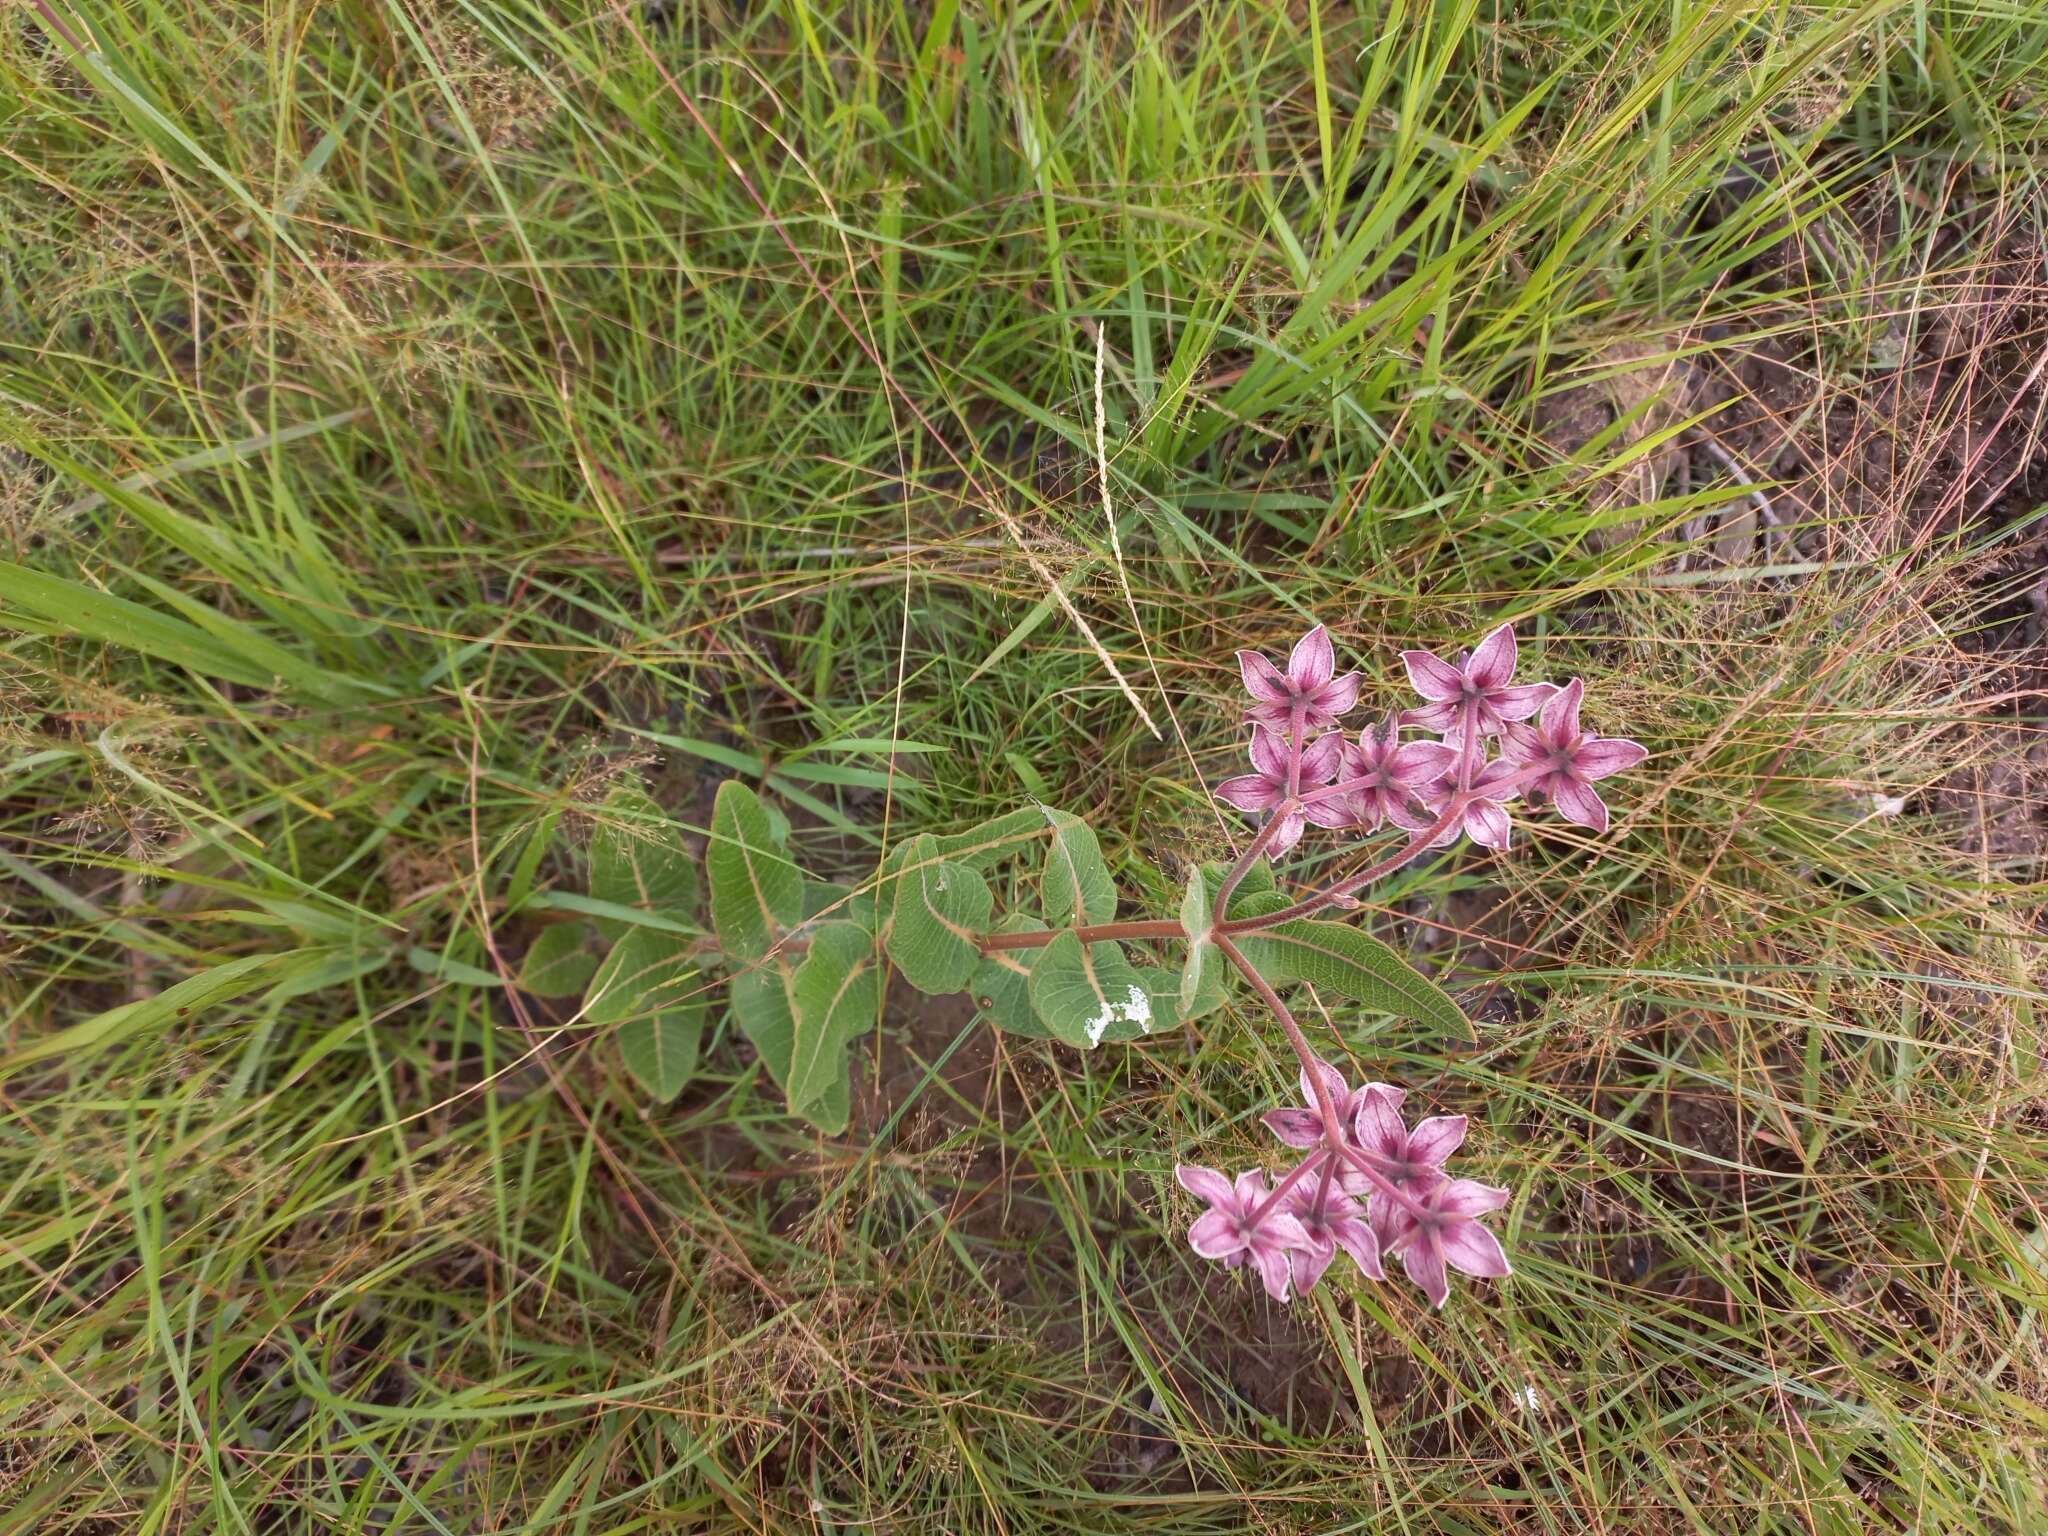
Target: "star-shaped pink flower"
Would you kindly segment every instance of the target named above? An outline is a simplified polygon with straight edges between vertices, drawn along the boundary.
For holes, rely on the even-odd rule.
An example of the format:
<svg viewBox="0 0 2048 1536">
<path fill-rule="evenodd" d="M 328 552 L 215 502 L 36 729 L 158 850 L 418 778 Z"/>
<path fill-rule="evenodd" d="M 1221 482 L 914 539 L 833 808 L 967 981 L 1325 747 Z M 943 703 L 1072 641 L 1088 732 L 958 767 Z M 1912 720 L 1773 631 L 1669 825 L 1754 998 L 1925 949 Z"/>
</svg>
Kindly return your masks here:
<svg viewBox="0 0 2048 1536">
<path fill-rule="evenodd" d="M 1594 737 L 1580 729 L 1580 708 L 1584 690 L 1582 680 L 1576 678 L 1545 702 L 1534 725 L 1510 724 L 1504 729 L 1502 756 L 1523 768 L 1540 767 L 1543 773 L 1524 787 L 1530 798 L 1549 798 L 1565 819 L 1600 833 L 1609 825 L 1608 806 L 1590 784 L 1638 765 L 1649 755 L 1646 748 L 1631 739 Z"/>
<path fill-rule="evenodd" d="M 1318 624 L 1295 644 L 1284 672 L 1263 654 L 1245 649 L 1237 653 L 1245 687 L 1254 701 L 1247 711 L 1250 720 L 1284 733 L 1293 724 L 1296 705 L 1300 710 L 1300 727 L 1304 730 L 1329 729 L 1356 704 L 1361 684 L 1360 674 L 1353 672 L 1335 678 L 1335 650 L 1325 627 Z"/>
<path fill-rule="evenodd" d="M 1308 1246 L 1310 1239 L 1299 1220 L 1277 1201 L 1271 1201 L 1264 1175 L 1255 1169 L 1244 1172 L 1233 1182 L 1215 1170 L 1193 1165 L 1177 1165 L 1175 1172 L 1180 1184 L 1211 1207 L 1192 1223 L 1187 1237 L 1195 1253 L 1233 1268 L 1249 1261 L 1258 1272 L 1268 1293 L 1277 1301 L 1288 1301 L 1293 1277 L 1290 1250 Z"/>
<path fill-rule="evenodd" d="M 1444 1164 L 1462 1142 L 1468 1125 L 1466 1116 L 1425 1117 L 1410 1131 L 1401 1113 L 1403 1095 L 1382 1085 L 1367 1085 L 1381 1091 L 1361 1093 L 1355 1112 L 1354 1125 L 1358 1144 L 1377 1159 L 1375 1164 L 1389 1184 L 1404 1194 L 1415 1198 L 1445 1180 Z M 1384 1236 L 1403 1210 L 1395 1196 L 1376 1188 L 1370 1196 L 1368 1215 Z"/>
<path fill-rule="evenodd" d="M 1504 1206 L 1511 1196 L 1509 1190 L 1468 1180 L 1442 1180 L 1420 1198 L 1420 1213 L 1399 1210 L 1390 1231 L 1382 1230 L 1382 1250 L 1388 1254 L 1398 1254 L 1409 1276 L 1439 1309 L 1445 1304 L 1449 1293 L 1448 1268 L 1476 1277 L 1503 1277 L 1513 1273 L 1498 1238 L 1476 1218 Z"/>
<path fill-rule="evenodd" d="M 1274 810 L 1289 798 L 1289 749 L 1283 737 L 1262 727 L 1255 729 L 1249 753 L 1255 773 L 1228 779 L 1215 788 L 1215 797 L 1240 810 L 1255 813 Z M 1326 827 L 1349 825 L 1350 809 L 1334 801 L 1323 801 L 1288 812 L 1266 846 L 1268 855 L 1277 860 L 1298 843 L 1307 820 Z M 1307 789 L 1330 783 L 1338 771 L 1343 745 L 1339 736 L 1326 734 L 1311 741 L 1301 754 L 1298 788 Z"/>
<path fill-rule="evenodd" d="M 1350 786 L 1346 796 L 1354 823 L 1370 832 L 1387 820 L 1411 831 L 1420 831 L 1435 818 L 1418 818 L 1412 806 L 1454 769 L 1457 762 L 1457 750 L 1438 742 L 1399 741 L 1399 716 L 1390 714 L 1382 723 L 1361 730 L 1356 746 L 1346 742 L 1336 780 Z"/>
<path fill-rule="evenodd" d="M 1511 844 L 1512 823 L 1505 806 L 1520 792 L 1520 785 L 1511 782 L 1521 773 L 1521 764 L 1504 757 L 1487 763 L 1474 779 L 1460 814 L 1432 842 L 1432 846 L 1442 847 L 1454 843 L 1461 835 L 1491 849 L 1506 850 Z M 1429 814 L 1422 826 L 1432 825 L 1456 792 L 1454 782 L 1448 778 L 1422 791 L 1421 799 Z"/>
<path fill-rule="evenodd" d="M 1325 1139 L 1323 1122 L 1316 1106 L 1316 1095 L 1305 1068 L 1297 1075 L 1305 1108 L 1274 1109 L 1262 1117 L 1262 1123 L 1285 1145 L 1304 1149 L 1321 1145 Z M 1355 1122 L 1368 1093 L 1390 1095 L 1396 1111 L 1405 1098 L 1405 1091 L 1387 1084 L 1366 1083 L 1354 1090 L 1348 1084 L 1341 1070 L 1323 1060 L 1316 1063 L 1342 1128 L 1355 1139 Z"/>
<path fill-rule="evenodd" d="M 1318 1282 L 1340 1248 L 1349 1254 L 1370 1279 L 1385 1280 L 1378 1236 L 1367 1220 L 1364 1208 L 1333 1179 L 1325 1186 L 1319 1176 L 1305 1176 L 1287 1189 L 1281 1201 L 1300 1223 L 1307 1237 L 1306 1245 L 1290 1250 L 1294 1290 L 1304 1294 Z"/>
<path fill-rule="evenodd" d="M 1511 624 L 1503 624 L 1488 634 L 1470 654 L 1451 664 L 1429 651 L 1410 650 L 1400 653 L 1411 682 L 1427 703 L 1404 714 L 1402 723 L 1441 734 L 1453 745 L 1459 745 L 1468 708 L 1479 736 L 1497 734 L 1507 722 L 1527 720 L 1556 689 L 1551 683 L 1512 684 L 1517 661 L 1517 646 Z"/>
</svg>

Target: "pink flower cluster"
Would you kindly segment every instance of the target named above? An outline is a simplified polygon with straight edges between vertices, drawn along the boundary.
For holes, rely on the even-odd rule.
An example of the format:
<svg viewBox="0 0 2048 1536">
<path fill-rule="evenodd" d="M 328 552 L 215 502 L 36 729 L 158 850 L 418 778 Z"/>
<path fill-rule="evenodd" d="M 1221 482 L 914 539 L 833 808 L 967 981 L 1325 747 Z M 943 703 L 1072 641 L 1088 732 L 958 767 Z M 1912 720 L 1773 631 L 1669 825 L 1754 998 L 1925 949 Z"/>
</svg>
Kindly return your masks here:
<svg viewBox="0 0 2048 1536">
<path fill-rule="evenodd" d="M 1242 650 L 1237 656 L 1250 702 L 1252 772 L 1219 784 L 1216 797 L 1240 810 L 1273 818 L 1263 836 L 1265 853 L 1281 858 L 1297 844 L 1307 826 L 1372 831 L 1389 822 L 1438 847 L 1466 836 L 1487 847 L 1505 849 L 1512 835 L 1507 805 L 1516 798 L 1550 802 L 1565 819 L 1604 832 L 1609 810 L 1592 784 L 1641 762 L 1647 751 L 1633 741 L 1589 735 L 1579 724 L 1584 684 L 1514 683 L 1518 649 L 1511 625 L 1502 624 L 1454 663 L 1421 649 L 1401 653 L 1411 683 L 1424 703 L 1393 713 L 1347 740 L 1337 722 L 1358 703 L 1362 678 L 1355 671 L 1336 677 L 1334 645 L 1320 624 L 1294 645 L 1285 670 L 1260 653 Z M 1403 727 L 1431 733 L 1437 740 L 1401 740 Z M 1498 739 L 1499 755 L 1488 758 L 1489 744 Z"/>
<path fill-rule="evenodd" d="M 1477 1218 L 1507 1204 L 1509 1190 L 1447 1175 L 1443 1166 L 1466 1134 L 1465 1116 L 1430 1117 L 1409 1128 L 1402 1116 L 1403 1090 L 1374 1082 L 1351 1090 L 1337 1069 L 1320 1060 L 1321 1093 L 1304 1070 L 1301 1087 L 1312 1108 L 1275 1110 L 1265 1117 L 1265 1125 L 1283 1142 L 1307 1155 L 1272 1188 L 1257 1169 L 1230 1179 L 1215 1170 L 1186 1164 L 1175 1168 L 1179 1183 L 1210 1206 L 1189 1228 L 1189 1242 L 1197 1253 L 1232 1267 L 1251 1264 L 1271 1296 L 1283 1302 L 1317 1284 L 1340 1248 L 1372 1279 L 1385 1280 L 1384 1257 L 1397 1255 L 1410 1278 L 1438 1308 L 1448 1300 L 1450 1269 L 1473 1276 L 1500 1277 L 1512 1272 L 1500 1242 Z"/>
</svg>

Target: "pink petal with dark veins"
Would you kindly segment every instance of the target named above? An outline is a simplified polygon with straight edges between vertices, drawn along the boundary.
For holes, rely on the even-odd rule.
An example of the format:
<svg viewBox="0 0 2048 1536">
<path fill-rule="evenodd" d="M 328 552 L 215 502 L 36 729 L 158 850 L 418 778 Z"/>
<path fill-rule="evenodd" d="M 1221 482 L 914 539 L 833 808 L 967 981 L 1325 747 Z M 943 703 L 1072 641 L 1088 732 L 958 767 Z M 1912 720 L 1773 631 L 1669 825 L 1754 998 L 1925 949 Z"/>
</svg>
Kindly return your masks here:
<svg viewBox="0 0 2048 1536">
<path fill-rule="evenodd" d="M 1287 676 L 1297 692 L 1312 693 L 1329 683 L 1334 673 L 1335 659 L 1334 648 L 1325 626 L 1319 624 L 1297 641 L 1290 654 Z"/>
<path fill-rule="evenodd" d="M 1292 695 L 1292 689 L 1277 667 L 1265 656 L 1255 651 L 1241 650 L 1236 653 L 1245 687 L 1254 699 L 1265 704 L 1285 705 Z"/>
<path fill-rule="evenodd" d="M 1512 680 L 1517 660 L 1517 647 L 1511 624 L 1502 624 L 1492 631 L 1479 643 L 1465 667 L 1465 676 L 1474 687 L 1484 690 L 1504 689 Z"/>
<path fill-rule="evenodd" d="M 1431 652 L 1410 649 L 1400 654 L 1412 686 L 1427 701 L 1439 703 L 1454 702 L 1463 696 L 1465 680 L 1462 672 Z"/>
</svg>

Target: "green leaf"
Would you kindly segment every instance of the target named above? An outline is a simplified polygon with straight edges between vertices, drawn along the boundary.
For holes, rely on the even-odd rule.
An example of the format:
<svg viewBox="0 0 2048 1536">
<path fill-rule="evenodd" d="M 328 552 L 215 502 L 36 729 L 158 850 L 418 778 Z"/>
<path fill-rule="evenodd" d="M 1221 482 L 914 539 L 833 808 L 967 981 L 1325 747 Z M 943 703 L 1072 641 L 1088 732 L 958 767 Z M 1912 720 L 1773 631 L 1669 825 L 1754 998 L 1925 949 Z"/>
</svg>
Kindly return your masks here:
<svg viewBox="0 0 2048 1536">
<path fill-rule="evenodd" d="M 711 889 L 711 912 L 722 953 L 729 964 L 756 961 L 804 915 L 804 884 L 802 874 L 783 852 L 765 807 L 751 789 L 735 779 L 722 782 L 715 800 L 710 840 L 705 861 Z"/>
<path fill-rule="evenodd" d="M 1146 991 L 1151 1007 L 1151 1017 L 1143 1029 L 1132 1031 L 1130 1025 L 1120 1025 L 1105 1035 L 1106 1039 L 1127 1038 L 1127 1031 L 1135 1034 L 1155 1034 L 1177 1027 L 1185 1017 L 1180 1006 L 1181 972 L 1173 967 L 1160 965 L 1141 965 L 1134 968 L 1140 984 Z"/>
<path fill-rule="evenodd" d="M 1229 917 L 1235 919 L 1251 915 L 1267 898 L 1276 893 L 1275 878 L 1269 861 L 1262 856 L 1251 864 L 1232 893 Z M 1215 896 L 1228 872 L 1228 866 L 1218 863 L 1209 863 L 1201 867 L 1213 910 Z M 1269 905 L 1262 910 L 1276 910 Z"/>
<path fill-rule="evenodd" d="M 698 894 L 698 874 L 669 819 L 637 785 L 621 785 L 608 797 L 590 848 L 590 896 L 598 901 L 679 916 L 694 908 Z M 619 939 L 626 925 L 616 920 L 600 919 L 598 924 L 607 938 Z"/>
<path fill-rule="evenodd" d="M 1236 942 L 1248 961 L 1275 987 L 1300 980 L 1360 1003 L 1377 1012 L 1400 1016 L 1470 1040 L 1472 1032 L 1468 1019 L 1446 993 L 1416 971 L 1395 950 L 1351 924 L 1321 920 L 1299 920 L 1277 928 L 1236 936 Z"/>
<path fill-rule="evenodd" d="M 982 875 L 965 865 L 944 860 L 937 855 L 936 839 L 927 833 L 910 844 L 897 880 L 887 947 L 890 957 L 911 985 L 929 994 L 954 993 L 965 988 L 980 962 L 979 940 L 989 930 L 994 900 Z"/>
<path fill-rule="evenodd" d="M 779 955 L 764 963 L 731 976 L 729 987 L 730 1010 L 778 1086 L 786 1085 L 795 1035 L 793 995 L 794 968 Z"/>
<path fill-rule="evenodd" d="M 786 1091 L 791 1111 L 805 1115 L 831 1135 L 845 1130 L 846 1116 L 842 1111 L 831 1124 L 819 1116 L 818 1107 L 836 1085 L 843 1090 L 837 1100 L 844 1105 L 848 1070 L 846 1045 L 875 1024 L 881 996 L 881 977 L 873 938 L 852 922 L 830 922 L 818 927 L 811 935 L 808 953 L 796 970 L 790 992 L 794 1029 Z"/>
<path fill-rule="evenodd" d="M 1029 994 L 1029 983 L 1035 963 L 1044 951 L 1040 949 L 993 951 L 986 955 L 972 977 L 969 989 L 979 1010 L 998 1028 L 1007 1033 L 1036 1038 L 1053 1038 L 1033 1009 Z M 1011 913 L 996 924 L 995 933 L 1004 933 L 1045 931 L 1045 925 L 1029 914 Z"/>
<path fill-rule="evenodd" d="M 873 936 L 878 925 L 877 897 L 875 891 L 816 881 L 806 881 L 804 918 L 807 925 L 818 919 L 855 923 Z"/>
<path fill-rule="evenodd" d="M 1008 858 L 1026 851 L 1046 835 L 1046 818 L 1037 807 L 1026 807 L 970 828 L 963 832 L 937 837 L 938 852 L 944 858 L 985 870 Z"/>
<path fill-rule="evenodd" d="M 1031 969 L 1029 995 L 1033 1008 L 1054 1037 L 1074 1046 L 1091 1047 L 1113 1038 L 1127 1038 L 1150 1031 L 1153 1009 L 1148 991 L 1118 945 L 1108 942 L 1085 946 L 1072 930 L 1063 933 L 1043 950 Z"/>
<path fill-rule="evenodd" d="M 1095 833 L 1085 822 L 1068 812 L 1041 807 L 1040 811 L 1054 833 L 1047 853 L 1041 885 L 1041 897 L 1046 918 L 1054 925 L 1107 923 L 1115 918 L 1117 897 L 1114 881 L 1102 857 Z"/>
<path fill-rule="evenodd" d="M 596 970 L 584 994 L 584 1020 L 591 1025 L 616 1027 L 621 1054 L 630 1073 L 648 1094 L 664 1104 L 673 1098 L 694 1072 L 705 1015 L 702 978 L 687 941 L 654 929 L 634 928 L 617 942 Z"/>
<path fill-rule="evenodd" d="M 599 961 L 585 946 L 592 930 L 582 922 L 552 924 L 541 930 L 528 949 L 521 966 L 519 984 L 526 991 L 541 997 L 554 998 L 580 995 L 590 980 Z"/>
<path fill-rule="evenodd" d="M 1180 907 L 1180 921 L 1187 938 L 1187 951 L 1175 988 L 1176 1018 L 1190 1020 L 1220 1007 L 1225 1000 L 1223 957 L 1208 938 L 1211 932 L 1211 889 L 1200 870 L 1191 871 Z"/>
</svg>

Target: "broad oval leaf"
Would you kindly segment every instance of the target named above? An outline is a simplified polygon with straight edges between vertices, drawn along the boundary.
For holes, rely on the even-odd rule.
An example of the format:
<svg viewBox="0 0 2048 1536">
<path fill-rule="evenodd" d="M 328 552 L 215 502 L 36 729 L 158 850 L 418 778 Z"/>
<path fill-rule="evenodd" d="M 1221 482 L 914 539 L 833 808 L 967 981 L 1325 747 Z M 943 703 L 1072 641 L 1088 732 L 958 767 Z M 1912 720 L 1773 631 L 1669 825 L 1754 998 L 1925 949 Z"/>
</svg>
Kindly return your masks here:
<svg viewBox="0 0 2048 1536">
<path fill-rule="evenodd" d="M 1036 807 L 1026 807 L 977 825 L 960 833 L 937 837 L 938 851 L 942 857 L 985 870 L 1029 850 L 1046 835 L 1046 819 Z"/>
<path fill-rule="evenodd" d="M 1028 989 L 1032 971 L 1043 949 L 993 950 L 984 956 L 970 981 L 970 993 L 984 1017 L 1004 1032 L 1026 1037 L 1054 1038 L 1033 1010 Z M 995 933 L 1037 932 L 1046 930 L 1044 924 L 1028 914 L 1010 913 L 996 925 Z"/>
<path fill-rule="evenodd" d="M 1210 940 L 1211 927 L 1211 889 L 1200 869 L 1190 872 L 1180 909 L 1181 926 L 1187 937 L 1187 953 L 1178 975 L 1175 993 L 1175 1016 L 1179 1019 L 1194 1019 L 1221 1006 L 1225 999 L 1223 957 Z"/>
<path fill-rule="evenodd" d="M 1275 987 L 1300 980 L 1364 1005 L 1373 1011 L 1400 1016 L 1470 1040 L 1472 1032 L 1468 1019 L 1447 994 L 1417 971 L 1395 950 L 1351 924 L 1322 920 L 1300 920 L 1272 929 L 1238 935 L 1235 941 L 1249 962 Z"/>
<path fill-rule="evenodd" d="M 1094 1047 L 1107 1039 L 1128 1038 L 1149 1032 L 1154 1025 L 1151 995 L 1119 946 L 1107 941 L 1085 946 L 1071 929 L 1046 946 L 1033 965 L 1028 991 L 1034 1011 L 1055 1038 L 1079 1047 Z"/>
<path fill-rule="evenodd" d="M 794 995 L 795 967 L 779 954 L 756 966 L 731 976 L 728 999 L 732 1013 L 775 1082 L 785 1090 L 790 1075 L 796 1032 Z M 839 1134 L 850 1120 L 850 1093 L 846 1077 L 841 1074 L 805 1112 L 806 1117 L 828 1133 Z"/>
<path fill-rule="evenodd" d="M 1114 881 L 1101 855 L 1098 839 L 1092 828 L 1072 813 L 1041 807 L 1042 815 L 1052 831 L 1041 882 L 1041 899 L 1046 918 L 1053 926 L 1108 923 L 1115 918 L 1118 898 Z"/>
<path fill-rule="evenodd" d="M 874 940 L 866 930 L 851 922 L 828 922 L 812 932 L 806 957 L 796 970 L 790 992 L 794 1024 L 789 1070 L 784 1088 L 792 1111 L 809 1117 L 823 1129 L 834 1134 L 845 1129 L 848 1073 L 847 1044 L 874 1025 L 881 997 L 880 976 Z M 835 1124 L 827 1124 L 816 1111 L 828 1097 L 841 1106 Z"/>
<path fill-rule="evenodd" d="M 652 929 L 634 928 L 617 942 L 592 976 L 584 996 L 584 1022 L 600 1026 L 615 1026 L 624 1063 L 641 1087 L 660 1102 L 672 1100 L 694 1072 L 704 1020 L 703 980 L 688 940 Z"/>
<path fill-rule="evenodd" d="M 758 960 L 804 916 L 804 883 L 802 874 L 783 851 L 766 809 L 751 789 L 738 780 L 727 780 L 717 792 L 705 862 L 710 884 L 712 920 L 724 957 L 730 965 Z"/>
<path fill-rule="evenodd" d="M 519 975 L 519 987 L 537 996 L 549 999 L 581 995 L 597 968 L 598 958 L 586 947 L 592 931 L 585 922 L 552 923 L 538 933 L 525 954 Z"/>
<path fill-rule="evenodd" d="M 637 784 L 616 788 L 608 798 L 590 845 L 590 895 L 597 900 L 621 906 L 681 915 L 694 908 L 698 895 L 698 874 L 672 823 Z M 626 925 L 615 919 L 599 919 L 599 926 L 608 938 L 618 939 Z"/>
<path fill-rule="evenodd" d="M 1270 862 L 1262 856 L 1250 865 L 1232 893 L 1230 918 L 1241 918 L 1249 914 L 1250 908 L 1276 892 L 1276 882 Z M 1215 897 L 1228 873 L 1229 865 L 1211 862 L 1202 866 L 1203 879 L 1210 894 L 1212 909 Z"/>
<path fill-rule="evenodd" d="M 994 900 L 984 878 L 968 866 L 939 858 L 935 838 L 926 833 L 909 845 L 897 877 L 887 944 L 890 959 L 914 987 L 932 995 L 963 990 L 980 963 L 980 938 L 989 931 Z"/>
</svg>

